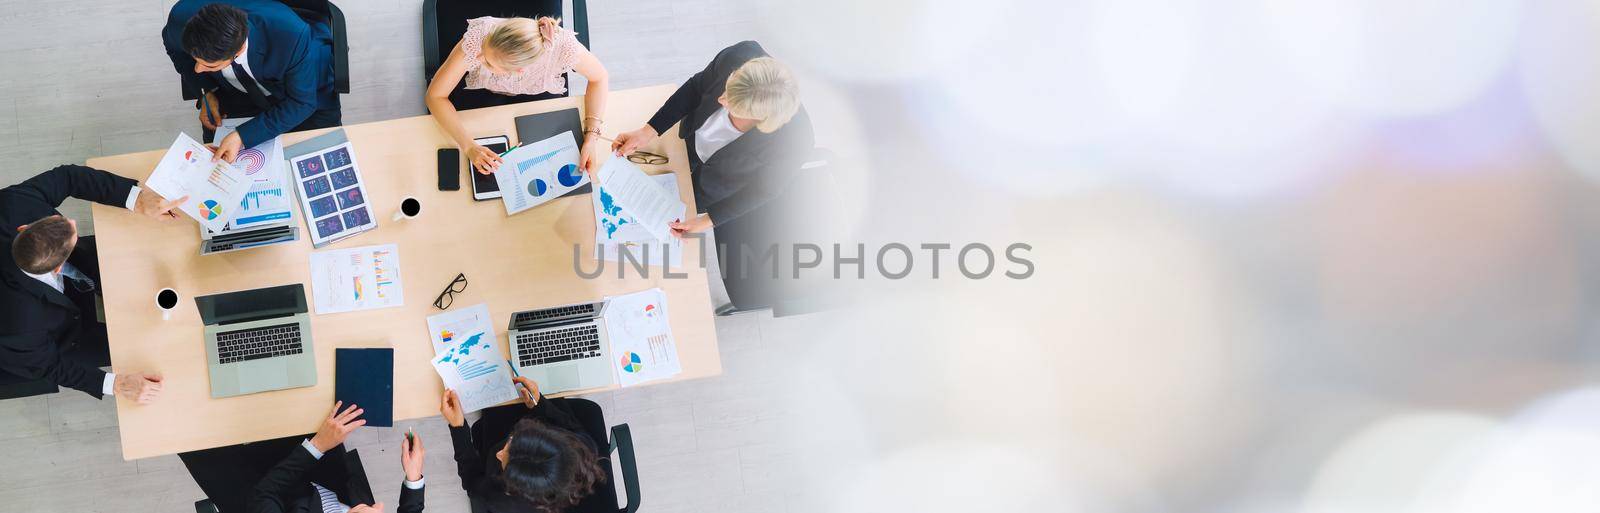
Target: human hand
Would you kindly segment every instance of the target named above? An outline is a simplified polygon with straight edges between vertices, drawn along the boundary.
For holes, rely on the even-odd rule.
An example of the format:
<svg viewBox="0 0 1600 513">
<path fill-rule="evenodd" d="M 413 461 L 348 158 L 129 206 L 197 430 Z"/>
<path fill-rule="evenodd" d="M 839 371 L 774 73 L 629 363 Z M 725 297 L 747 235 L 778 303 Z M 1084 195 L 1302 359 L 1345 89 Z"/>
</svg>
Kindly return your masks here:
<svg viewBox="0 0 1600 513">
<path fill-rule="evenodd" d="M 216 93 L 214 91 L 206 94 L 200 100 L 205 103 L 201 108 L 198 115 L 201 123 L 203 127 L 209 130 L 217 130 L 220 126 L 223 115 Z"/>
<path fill-rule="evenodd" d="M 587 139 L 580 149 L 579 169 L 592 176 L 609 156 L 605 154 L 604 144 L 602 139 L 596 133 Z"/>
<path fill-rule="evenodd" d="M 349 509 L 347 513 L 383 513 L 384 509 L 384 505 L 382 502 L 378 502 L 372 505 L 357 505 Z"/>
<path fill-rule="evenodd" d="M 164 220 L 176 217 L 176 213 L 172 212 L 173 209 L 179 207 L 189 199 L 187 195 L 175 200 L 167 201 L 147 187 L 141 189 L 135 201 L 134 211 L 145 216 L 160 220 Z"/>
<path fill-rule="evenodd" d="M 474 144 L 468 151 L 469 160 L 477 171 L 482 174 L 492 174 L 502 162 L 502 158 L 497 154 L 488 148 L 478 144 Z"/>
<path fill-rule="evenodd" d="M 689 233 L 698 233 L 703 232 L 712 228 L 713 223 L 709 215 L 701 214 L 685 222 L 676 221 L 669 223 L 669 227 L 673 236 L 682 238 Z"/>
<path fill-rule="evenodd" d="M 416 481 L 421 480 L 425 453 L 425 449 L 421 437 L 410 433 L 401 440 L 401 464 L 407 481 Z"/>
<path fill-rule="evenodd" d="M 142 373 L 129 373 L 116 376 L 113 384 L 113 388 L 116 394 L 139 404 L 149 404 L 159 395 L 163 388 L 163 378 L 159 373 L 147 375 Z"/>
<path fill-rule="evenodd" d="M 233 163 L 238 153 L 242 148 L 242 138 L 236 130 L 224 138 L 219 144 L 206 146 L 214 152 L 213 162 L 220 160 Z"/>
<path fill-rule="evenodd" d="M 464 425 L 464 416 L 458 395 L 454 390 L 447 389 L 442 397 L 440 410 L 441 414 L 451 427 L 460 427 Z"/>
<path fill-rule="evenodd" d="M 642 147 L 654 141 L 660 135 L 649 125 L 647 124 L 638 129 L 620 134 L 615 139 L 612 145 L 612 149 L 615 155 L 625 157 Z"/>
<path fill-rule="evenodd" d="M 326 453 L 344 442 L 350 433 L 357 428 L 366 424 L 366 420 L 358 418 L 365 411 L 354 404 L 350 405 L 341 412 L 342 402 L 336 402 L 333 410 L 321 424 L 311 440 L 312 445 L 321 452 Z"/>
<path fill-rule="evenodd" d="M 523 386 L 518 387 L 519 395 L 525 407 L 531 409 L 537 405 L 540 395 L 539 388 L 536 382 L 528 378 L 521 376 L 516 376 L 512 378 L 514 382 Z"/>
</svg>

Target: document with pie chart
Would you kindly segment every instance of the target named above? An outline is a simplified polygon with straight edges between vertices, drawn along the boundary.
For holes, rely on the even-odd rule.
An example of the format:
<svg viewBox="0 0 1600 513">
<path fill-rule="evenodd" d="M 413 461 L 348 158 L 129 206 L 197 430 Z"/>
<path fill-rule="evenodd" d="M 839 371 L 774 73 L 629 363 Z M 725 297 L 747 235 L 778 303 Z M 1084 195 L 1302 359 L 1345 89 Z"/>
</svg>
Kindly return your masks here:
<svg viewBox="0 0 1600 513">
<path fill-rule="evenodd" d="M 659 287 L 643 291 L 609 298 L 603 318 L 610 343 L 610 354 L 619 385 L 628 386 L 673 377 L 682 371 L 670 326 L 665 294 Z"/>
<path fill-rule="evenodd" d="M 213 232 L 221 231 L 239 212 L 239 206 L 254 183 L 248 175 L 246 168 L 223 161 L 212 162 L 213 153 L 203 145 L 181 132 L 145 183 L 152 191 L 169 200 L 188 196 L 188 200 L 180 207 L 182 211 Z"/>
<path fill-rule="evenodd" d="M 501 164 L 494 174 L 508 215 L 513 215 L 561 196 L 588 183 L 588 178 L 578 167 L 579 149 L 571 132 L 567 131 L 537 142 L 516 148 L 504 156 Z"/>
</svg>

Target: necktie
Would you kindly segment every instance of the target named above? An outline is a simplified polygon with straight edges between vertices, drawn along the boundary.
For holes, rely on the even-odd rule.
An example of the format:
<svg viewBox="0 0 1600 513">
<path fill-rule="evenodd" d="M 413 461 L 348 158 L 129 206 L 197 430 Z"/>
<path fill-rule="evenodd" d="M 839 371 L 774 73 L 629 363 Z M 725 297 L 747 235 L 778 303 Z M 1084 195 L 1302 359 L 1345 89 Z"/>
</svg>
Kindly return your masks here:
<svg viewBox="0 0 1600 513">
<path fill-rule="evenodd" d="M 74 289 L 80 292 L 88 292 L 94 290 L 96 284 L 94 280 L 87 276 L 70 264 L 64 264 L 61 269 L 62 276 L 73 285 Z"/>
<path fill-rule="evenodd" d="M 258 84 L 256 82 L 240 63 L 235 62 L 230 65 L 236 77 L 245 88 L 253 104 L 258 108 L 264 110 L 270 107 Z"/>
<path fill-rule="evenodd" d="M 313 482 L 312 484 L 318 493 L 322 507 L 323 513 L 347 513 L 349 508 L 340 503 L 335 493 Z"/>
</svg>

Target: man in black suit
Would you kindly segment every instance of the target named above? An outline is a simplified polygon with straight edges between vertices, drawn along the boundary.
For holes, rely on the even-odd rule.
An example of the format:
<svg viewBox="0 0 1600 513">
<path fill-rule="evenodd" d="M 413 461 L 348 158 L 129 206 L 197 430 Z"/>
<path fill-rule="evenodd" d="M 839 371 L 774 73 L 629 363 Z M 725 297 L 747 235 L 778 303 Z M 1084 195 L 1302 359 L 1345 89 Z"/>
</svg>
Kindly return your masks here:
<svg viewBox="0 0 1600 513">
<path fill-rule="evenodd" d="M 359 418 L 363 411 L 356 405 L 345 406 L 336 402 L 333 410 L 312 437 L 306 440 L 266 474 L 252 491 L 246 506 L 247 513 L 383 513 L 384 503 L 374 501 L 363 470 L 342 450 L 342 444 L 351 432 L 366 423 Z M 425 452 L 420 438 L 409 435 L 401 441 L 401 461 L 405 476 L 397 509 L 397 513 L 421 513 L 424 505 L 424 480 L 422 469 Z"/>
<path fill-rule="evenodd" d="M 0 297 L 5 307 L 0 310 L 0 372 L 29 379 L 45 379 L 58 385 L 80 390 L 97 398 L 115 393 L 140 403 L 148 403 L 159 394 L 162 386 L 160 374 L 127 373 L 120 375 L 102 371 L 93 362 L 108 362 L 105 325 L 97 321 L 94 297 L 100 278 L 94 237 L 78 237 L 76 221 L 64 217 L 56 210 L 67 196 L 128 209 L 162 221 L 176 216 L 170 211 L 188 198 L 169 201 L 138 186 L 134 180 L 84 166 L 64 165 L 0 191 L 0 237 L 10 249 L 11 259 L 0 267 Z"/>
<path fill-rule="evenodd" d="M 671 224 L 673 235 L 702 232 L 717 224 L 726 224 L 762 206 L 783 192 L 812 150 L 814 139 L 809 117 L 799 102 L 797 83 L 791 72 L 754 41 L 744 41 L 722 50 L 705 69 L 689 78 L 660 108 L 644 127 L 618 135 L 612 149 L 622 157 L 653 141 L 673 125 L 681 122 L 679 134 L 687 144 L 693 189 L 701 216 Z"/>
</svg>

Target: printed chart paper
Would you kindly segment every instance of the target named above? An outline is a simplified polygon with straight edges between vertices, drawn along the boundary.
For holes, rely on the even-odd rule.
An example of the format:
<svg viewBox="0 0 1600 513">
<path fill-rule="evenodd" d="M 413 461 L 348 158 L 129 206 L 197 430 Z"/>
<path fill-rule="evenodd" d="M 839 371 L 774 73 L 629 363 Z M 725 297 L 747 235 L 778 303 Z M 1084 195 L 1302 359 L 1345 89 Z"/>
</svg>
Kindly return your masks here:
<svg viewBox="0 0 1600 513">
<path fill-rule="evenodd" d="M 497 339 L 491 331 L 464 338 L 435 357 L 431 362 L 446 388 L 455 390 L 459 396 L 464 414 L 473 412 L 518 398 L 518 393 L 511 379 L 511 373 L 498 346 Z"/>
<path fill-rule="evenodd" d="M 297 157 L 290 162 L 290 172 L 294 175 L 302 206 L 313 243 L 318 246 L 376 228 L 376 217 L 372 215 L 367 195 L 351 143 L 345 142 L 317 152 Z"/>
<path fill-rule="evenodd" d="M 454 311 L 428 316 L 426 320 L 435 355 L 441 354 L 451 347 L 460 343 L 471 343 L 479 338 L 497 339 L 490 322 L 490 313 L 486 302 Z"/>
<path fill-rule="evenodd" d="M 395 244 L 311 252 L 310 258 L 312 294 L 316 314 L 320 315 L 400 306 L 404 305 L 400 255 Z"/>
<path fill-rule="evenodd" d="M 188 200 L 179 208 L 212 232 L 221 231 L 237 213 L 237 207 L 250 188 L 252 181 L 239 166 L 222 161 L 212 162 L 213 152 L 186 134 L 180 133 L 144 184 L 154 192 L 169 200 L 188 196 Z"/>
<path fill-rule="evenodd" d="M 674 376 L 682 372 L 670 326 L 665 294 L 659 287 L 643 291 L 610 298 L 604 316 L 613 364 L 620 385 L 625 387 Z"/>
<path fill-rule="evenodd" d="M 657 266 L 670 262 L 670 268 L 680 268 L 682 264 L 682 240 L 671 236 L 665 241 L 659 240 L 633 217 L 624 211 L 604 185 L 596 187 L 597 193 L 591 195 L 596 221 L 595 250 L 597 259 L 621 261 L 623 252 L 630 253 L 634 260 Z M 680 197 L 675 173 L 666 173 L 648 177 L 674 197 Z"/>
<path fill-rule="evenodd" d="M 669 223 L 681 220 L 687 207 L 676 194 L 671 194 L 626 158 L 612 155 L 598 173 L 599 180 L 617 205 L 658 241 L 667 241 L 671 239 Z"/>
<path fill-rule="evenodd" d="M 254 147 L 240 151 L 236 157 L 234 165 L 241 168 L 251 182 L 250 187 L 239 204 L 237 214 L 227 224 L 228 230 L 236 230 L 290 219 L 293 207 L 287 176 L 287 167 L 280 138 L 273 138 Z"/>
<path fill-rule="evenodd" d="M 589 178 L 578 168 L 579 149 L 571 132 L 567 131 L 538 142 L 517 148 L 503 157 L 501 165 L 494 173 L 508 216 L 528 209 L 560 196 L 587 183 Z"/>
</svg>

